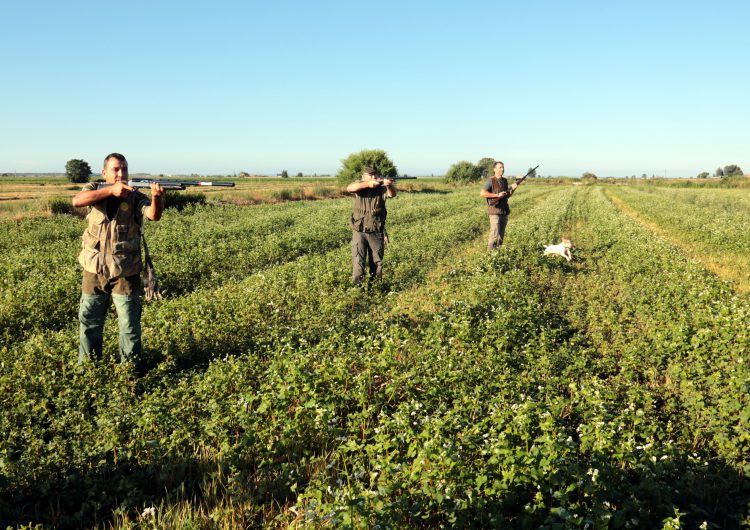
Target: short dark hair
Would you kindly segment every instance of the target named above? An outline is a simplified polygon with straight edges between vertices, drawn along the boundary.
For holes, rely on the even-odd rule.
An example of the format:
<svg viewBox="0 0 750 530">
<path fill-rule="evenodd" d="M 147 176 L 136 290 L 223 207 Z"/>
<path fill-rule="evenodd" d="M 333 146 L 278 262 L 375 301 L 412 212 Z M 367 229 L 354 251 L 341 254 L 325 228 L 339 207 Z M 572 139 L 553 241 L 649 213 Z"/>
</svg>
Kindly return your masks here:
<svg viewBox="0 0 750 530">
<path fill-rule="evenodd" d="M 104 160 L 103 167 L 107 168 L 106 167 L 107 163 L 109 159 L 113 158 L 127 165 L 127 161 L 123 154 L 114 152 L 116 153 L 111 153 L 106 156 Z"/>
<path fill-rule="evenodd" d="M 493 168 L 498 164 L 502 164 L 504 167 L 504 163 L 503 162 L 498 160 L 499 161 L 495 161 L 494 165 L 493 163 Z"/>
<path fill-rule="evenodd" d="M 364 173 L 369 174 L 378 174 L 378 171 L 373 167 L 368 165 L 363 167 L 362 171 L 363 175 Z"/>
</svg>

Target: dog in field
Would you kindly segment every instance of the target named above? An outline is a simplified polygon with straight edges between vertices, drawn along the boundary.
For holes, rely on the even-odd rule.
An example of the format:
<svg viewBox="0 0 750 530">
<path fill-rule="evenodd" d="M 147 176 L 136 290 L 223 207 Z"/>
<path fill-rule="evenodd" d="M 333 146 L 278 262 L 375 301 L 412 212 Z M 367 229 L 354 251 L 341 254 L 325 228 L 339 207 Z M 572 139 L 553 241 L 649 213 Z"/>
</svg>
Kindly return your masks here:
<svg viewBox="0 0 750 530">
<path fill-rule="evenodd" d="M 562 238 L 561 242 L 557 244 L 544 246 L 543 256 L 556 255 L 560 256 L 564 258 L 569 262 L 573 259 L 569 250 L 572 248 L 572 244 L 570 240 L 566 238 Z"/>
</svg>

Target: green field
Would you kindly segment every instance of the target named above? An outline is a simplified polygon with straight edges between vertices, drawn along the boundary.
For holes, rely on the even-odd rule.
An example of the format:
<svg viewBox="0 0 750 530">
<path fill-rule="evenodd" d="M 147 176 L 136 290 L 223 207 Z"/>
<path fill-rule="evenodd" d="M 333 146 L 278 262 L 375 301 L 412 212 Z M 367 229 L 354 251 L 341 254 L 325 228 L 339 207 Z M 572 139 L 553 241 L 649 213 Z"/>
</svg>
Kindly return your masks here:
<svg viewBox="0 0 750 530">
<path fill-rule="evenodd" d="M 196 194 L 204 198 L 206 203 L 229 205 L 249 205 L 302 200 L 314 200 L 344 196 L 343 187 L 331 176 L 282 178 L 278 177 L 246 177 L 218 176 L 162 177 L 132 175 L 131 178 L 146 178 L 168 180 L 181 180 L 230 181 L 236 184 L 229 192 L 226 188 L 194 187 L 183 193 L 193 199 Z M 64 176 L 31 177 L 27 176 L 0 176 L 0 220 L 18 220 L 31 217 L 48 216 L 70 208 L 69 203 L 73 196 L 80 191 L 83 185 L 69 182 Z M 446 188 L 442 178 L 423 178 L 405 183 L 400 187 L 408 191 L 427 191 Z M 81 210 L 80 215 L 86 214 Z"/>
<path fill-rule="evenodd" d="M 75 262 L 85 221 L 73 215 L 14 216 L 0 223 L 0 522 L 15 527 L 31 523 L 51 528 L 737 528 L 750 526 L 750 197 L 748 189 L 682 188 L 641 185 L 548 185 L 534 181 L 514 194 L 505 245 L 494 255 L 486 254 L 487 219 L 477 187 L 421 186 L 390 200 L 384 284 L 365 290 L 352 288 L 348 221 L 352 198 L 255 204 L 217 200 L 166 211 L 161 222 L 146 224 L 146 233 L 165 298 L 145 305 L 143 319 L 145 354 L 151 370 L 135 381 L 116 364 L 117 324 L 111 313 L 104 333 L 107 358 L 80 368 L 76 363 L 80 271 Z M 542 256 L 542 245 L 559 241 L 562 234 L 573 239 L 573 262 Z"/>
</svg>

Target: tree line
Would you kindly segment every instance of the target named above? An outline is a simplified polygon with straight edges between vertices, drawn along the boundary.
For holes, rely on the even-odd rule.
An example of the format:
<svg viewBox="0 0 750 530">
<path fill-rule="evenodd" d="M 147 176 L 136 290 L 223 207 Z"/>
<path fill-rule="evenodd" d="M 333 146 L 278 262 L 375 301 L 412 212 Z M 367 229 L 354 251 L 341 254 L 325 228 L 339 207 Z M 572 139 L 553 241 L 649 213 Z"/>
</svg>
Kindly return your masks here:
<svg viewBox="0 0 750 530">
<path fill-rule="evenodd" d="M 350 154 L 347 158 L 342 160 L 342 166 L 336 176 L 340 184 L 345 185 L 359 178 L 363 167 L 370 166 L 378 170 L 379 174 L 384 177 L 390 177 L 397 176 L 398 172 L 396 167 L 385 151 L 377 149 L 365 150 Z M 451 165 L 445 177 L 447 182 L 463 184 L 479 181 L 492 175 L 496 159 L 489 157 L 483 157 L 475 164 L 467 160 L 463 160 Z M 88 182 L 92 174 L 91 166 L 83 159 L 72 159 L 67 162 L 65 168 L 66 176 L 72 183 L 83 183 Z M 720 177 L 744 176 L 743 170 L 736 163 L 715 169 L 714 176 Z M 583 181 L 596 181 L 597 177 L 593 172 L 585 172 L 582 176 Z M 697 175 L 697 178 L 708 178 L 710 174 L 704 171 Z M 284 170 L 279 174 L 283 178 L 288 178 L 288 172 Z M 302 177 L 301 171 L 296 177 Z M 642 178 L 646 178 L 646 174 L 642 174 Z"/>
</svg>

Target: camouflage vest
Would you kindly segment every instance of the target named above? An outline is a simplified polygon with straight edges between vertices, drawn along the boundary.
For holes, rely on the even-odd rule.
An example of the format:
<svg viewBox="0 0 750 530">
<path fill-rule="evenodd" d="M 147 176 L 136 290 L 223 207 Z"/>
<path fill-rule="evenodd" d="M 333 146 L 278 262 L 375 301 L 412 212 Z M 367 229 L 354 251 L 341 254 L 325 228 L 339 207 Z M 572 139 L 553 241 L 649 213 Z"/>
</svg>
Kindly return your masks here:
<svg viewBox="0 0 750 530">
<path fill-rule="evenodd" d="M 355 193 L 353 211 L 350 220 L 350 226 L 354 231 L 370 233 L 384 231 L 387 214 L 386 205 L 386 189 L 382 186 L 377 188 L 366 188 Z"/>
<path fill-rule="evenodd" d="M 495 198 L 487 198 L 487 213 L 491 215 L 508 215 L 510 212 L 507 196 L 501 199 Z M 490 178 L 492 186 L 492 193 L 497 194 L 501 192 L 507 192 L 509 188 L 507 179 L 501 177 L 500 179 Z"/>
<path fill-rule="evenodd" d="M 108 218 L 106 208 L 108 200 L 103 200 L 89 207 L 89 212 L 87 216 L 88 226 L 83 235 L 82 242 L 82 250 L 77 259 L 85 271 L 101 275 L 109 279 L 133 276 L 141 272 L 142 268 L 140 249 L 140 226 L 143 221 L 142 208 L 144 199 L 148 200 L 141 192 L 135 192 L 122 200 L 113 219 Z"/>
</svg>

